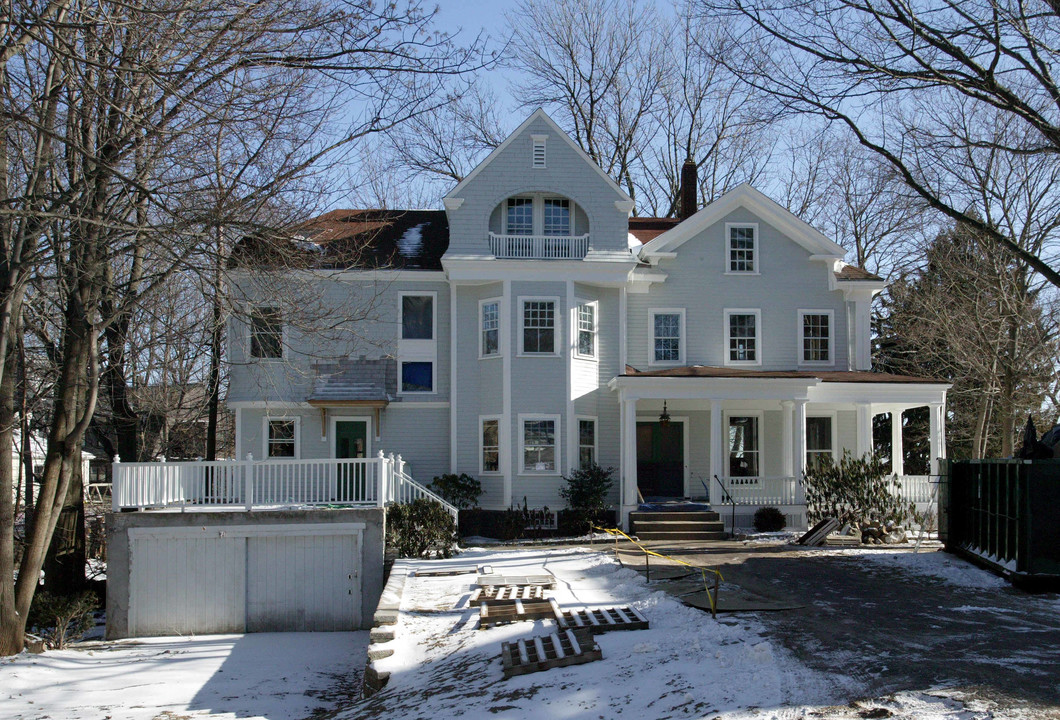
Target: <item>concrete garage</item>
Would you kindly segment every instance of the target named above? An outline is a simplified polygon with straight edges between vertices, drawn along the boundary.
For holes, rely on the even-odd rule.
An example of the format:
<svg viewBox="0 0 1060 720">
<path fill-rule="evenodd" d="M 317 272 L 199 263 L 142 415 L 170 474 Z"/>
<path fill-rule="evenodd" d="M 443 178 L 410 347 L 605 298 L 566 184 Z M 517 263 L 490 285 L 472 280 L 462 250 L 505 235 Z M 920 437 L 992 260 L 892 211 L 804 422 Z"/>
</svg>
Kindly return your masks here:
<svg viewBox="0 0 1060 720">
<path fill-rule="evenodd" d="M 356 509 L 286 510 L 243 512 L 140 512 L 108 515 L 108 553 L 107 637 L 111 639 L 141 636 L 187 634 L 304 631 L 340 631 L 371 627 L 371 616 L 383 587 L 383 510 L 376 508 Z"/>
</svg>

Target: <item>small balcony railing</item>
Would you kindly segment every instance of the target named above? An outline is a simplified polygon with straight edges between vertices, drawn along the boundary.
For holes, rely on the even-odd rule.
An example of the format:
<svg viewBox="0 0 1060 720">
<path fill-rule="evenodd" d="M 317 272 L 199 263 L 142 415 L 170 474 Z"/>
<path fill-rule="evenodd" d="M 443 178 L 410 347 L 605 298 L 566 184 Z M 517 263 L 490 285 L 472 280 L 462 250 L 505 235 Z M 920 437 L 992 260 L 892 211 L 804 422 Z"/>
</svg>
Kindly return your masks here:
<svg viewBox="0 0 1060 720">
<path fill-rule="evenodd" d="M 496 258 L 509 259 L 513 258 L 526 259 L 583 259 L 589 250 L 589 235 L 568 236 L 503 235 L 489 232 L 489 249 Z"/>
</svg>

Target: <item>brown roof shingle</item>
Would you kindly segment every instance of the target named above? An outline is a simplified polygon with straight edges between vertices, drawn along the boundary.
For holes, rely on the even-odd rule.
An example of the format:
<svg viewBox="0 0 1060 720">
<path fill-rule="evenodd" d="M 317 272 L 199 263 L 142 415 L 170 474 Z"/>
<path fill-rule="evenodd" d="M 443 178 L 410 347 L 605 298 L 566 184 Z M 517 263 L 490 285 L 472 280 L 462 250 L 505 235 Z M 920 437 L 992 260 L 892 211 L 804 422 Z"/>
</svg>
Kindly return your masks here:
<svg viewBox="0 0 1060 720">
<path fill-rule="evenodd" d="M 696 365 L 645 371 L 641 371 L 627 365 L 624 377 L 747 378 L 772 379 L 815 379 L 831 383 L 845 382 L 854 383 L 901 383 L 946 384 L 946 380 L 866 371 L 817 371 L 787 370 L 775 371 Z"/>
</svg>

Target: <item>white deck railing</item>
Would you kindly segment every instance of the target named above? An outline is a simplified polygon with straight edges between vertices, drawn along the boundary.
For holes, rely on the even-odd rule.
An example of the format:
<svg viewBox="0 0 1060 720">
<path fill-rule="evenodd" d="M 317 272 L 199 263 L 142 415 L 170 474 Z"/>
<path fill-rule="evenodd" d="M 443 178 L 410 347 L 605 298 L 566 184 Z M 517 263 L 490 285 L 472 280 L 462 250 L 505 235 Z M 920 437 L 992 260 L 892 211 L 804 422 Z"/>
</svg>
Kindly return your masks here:
<svg viewBox="0 0 1060 720">
<path fill-rule="evenodd" d="M 385 456 L 381 451 L 377 457 L 353 459 L 273 459 L 256 462 L 250 455 L 246 461 L 209 461 L 125 463 L 113 463 L 112 507 L 116 513 L 124 508 L 224 508 L 249 510 L 269 506 L 383 506 L 392 502 L 406 502 L 423 496 L 441 502 L 455 520 L 457 509 L 417 483 L 405 473 L 405 464 L 399 456 Z"/>
<path fill-rule="evenodd" d="M 721 477 L 722 484 L 736 505 L 756 505 L 769 506 L 800 505 L 805 504 L 805 494 L 803 486 L 793 477 Z M 932 500 L 933 485 L 929 475 L 905 475 L 889 477 L 888 486 L 905 500 L 917 504 L 919 510 Z M 712 490 L 712 499 L 715 503 L 723 505 L 730 502 L 729 498 L 715 486 Z"/>
<path fill-rule="evenodd" d="M 492 254 L 497 258 L 554 259 L 583 259 L 589 250 L 589 235 L 571 236 L 504 235 L 489 232 L 489 244 Z"/>
</svg>

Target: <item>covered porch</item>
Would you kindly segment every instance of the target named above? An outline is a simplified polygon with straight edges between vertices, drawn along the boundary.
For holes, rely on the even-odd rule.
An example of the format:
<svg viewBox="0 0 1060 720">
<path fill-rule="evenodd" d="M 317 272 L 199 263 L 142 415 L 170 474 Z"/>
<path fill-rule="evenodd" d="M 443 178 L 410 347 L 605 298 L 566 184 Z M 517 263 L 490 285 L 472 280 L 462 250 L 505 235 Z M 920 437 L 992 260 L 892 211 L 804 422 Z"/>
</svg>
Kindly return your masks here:
<svg viewBox="0 0 1060 720">
<path fill-rule="evenodd" d="M 611 387 L 619 395 L 621 423 L 621 503 L 624 522 L 643 499 L 690 499 L 707 501 L 724 516 L 727 525 L 748 526 L 757 507 L 777 506 L 787 517 L 790 528 L 806 527 L 805 502 L 802 480 L 808 465 L 825 454 L 838 460 L 846 449 L 857 457 L 873 450 L 873 418 L 887 413 L 891 416 L 891 471 L 902 496 L 925 509 L 931 497 L 931 476 L 938 475 L 938 460 L 945 456 L 945 382 L 865 372 L 779 372 L 695 366 L 644 372 L 632 370 L 612 380 Z M 906 475 L 902 413 L 920 407 L 928 407 L 929 474 Z"/>
</svg>

